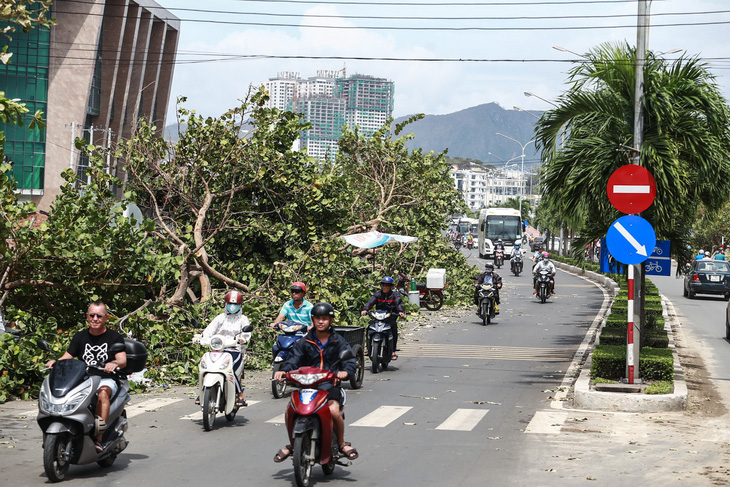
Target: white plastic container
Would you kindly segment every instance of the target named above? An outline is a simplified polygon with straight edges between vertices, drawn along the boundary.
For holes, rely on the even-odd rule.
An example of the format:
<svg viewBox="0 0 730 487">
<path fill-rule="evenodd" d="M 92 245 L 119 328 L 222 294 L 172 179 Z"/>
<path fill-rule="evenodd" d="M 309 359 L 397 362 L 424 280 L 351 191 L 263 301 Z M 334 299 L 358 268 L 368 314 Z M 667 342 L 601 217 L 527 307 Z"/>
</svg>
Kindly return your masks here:
<svg viewBox="0 0 730 487">
<path fill-rule="evenodd" d="M 446 284 L 446 269 L 430 268 L 427 274 L 427 287 L 431 289 L 443 289 Z"/>
</svg>

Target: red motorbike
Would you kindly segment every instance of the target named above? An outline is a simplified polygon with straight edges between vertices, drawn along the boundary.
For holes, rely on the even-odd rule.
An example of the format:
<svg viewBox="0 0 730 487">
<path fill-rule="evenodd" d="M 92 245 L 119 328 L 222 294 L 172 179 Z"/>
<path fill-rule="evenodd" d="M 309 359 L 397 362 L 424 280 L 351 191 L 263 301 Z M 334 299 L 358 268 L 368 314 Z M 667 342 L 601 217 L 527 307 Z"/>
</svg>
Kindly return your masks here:
<svg viewBox="0 0 730 487">
<path fill-rule="evenodd" d="M 285 415 L 285 420 L 290 441 L 296 482 L 299 487 L 309 487 L 313 465 L 321 464 L 325 475 L 332 475 L 336 465 L 350 466 L 351 462 L 341 462 L 340 458 L 345 456 L 339 452 L 337 437 L 334 432 L 332 416 L 328 405 L 329 395 L 327 391 L 318 390 L 316 386 L 328 382 L 333 383 L 337 381 L 335 373 L 316 367 L 301 367 L 286 374 L 286 382 L 298 389 L 292 393 Z M 349 358 L 346 351 L 341 360 Z"/>
<path fill-rule="evenodd" d="M 436 289 L 428 288 L 426 283 L 417 283 L 416 288 L 419 293 L 419 297 L 421 305 L 426 307 L 429 311 L 437 311 L 442 307 L 444 299 L 443 289 Z M 396 288 L 402 296 L 407 296 L 410 289 L 410 280 L 406 275 L 399 271 L 398 274 L 399 279 Z M 448 287 L 448 283 L 444 288 Z"/>
</svg>

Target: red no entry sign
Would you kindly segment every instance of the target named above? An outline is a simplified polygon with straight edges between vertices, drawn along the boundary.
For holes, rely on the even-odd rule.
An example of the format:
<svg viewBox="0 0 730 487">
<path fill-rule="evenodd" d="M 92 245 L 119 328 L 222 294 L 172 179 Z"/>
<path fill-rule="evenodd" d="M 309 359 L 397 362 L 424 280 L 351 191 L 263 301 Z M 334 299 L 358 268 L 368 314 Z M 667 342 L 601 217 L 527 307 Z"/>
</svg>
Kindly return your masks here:
<svg viewBox="0 0 730 487">
<path fill-rule="evenodd" d="M 615 171 L 610 177 L 608 181 L 607 190 L 609 200 L 614 207 L 620 211 L 627 214 L 636 214 L 649 208 L 655 199 L 656 193 L 656 181 L 648 170 L 638 165 L 624 165 Z"/>
</svg>

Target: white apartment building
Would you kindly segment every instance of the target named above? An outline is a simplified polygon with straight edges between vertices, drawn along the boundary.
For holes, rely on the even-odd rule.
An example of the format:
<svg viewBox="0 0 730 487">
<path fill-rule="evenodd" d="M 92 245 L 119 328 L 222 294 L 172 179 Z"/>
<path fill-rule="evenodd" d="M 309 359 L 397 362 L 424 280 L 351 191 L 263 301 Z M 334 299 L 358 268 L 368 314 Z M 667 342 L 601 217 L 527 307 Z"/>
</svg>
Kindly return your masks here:
<svg viewBox="0 0 730 487">
<path fill-rule="evenodd" d="M 451 171 L 451 175 L 454 180 L 455 188 L 461 192 L 464 200 L 470 209 L 474 210 L 484 207 L 490 207 L 499 205 L 511 198 L 516 198 L 521 195 L 528 196 L 522 190 L 526 183 L 521 177 L 521 171 L 501 170 L 487 170 L 479 168 L 460 169 L 455 165 Z"/>
<path fill-rule="evenodd" d="M 309 156 L 319 159 L 332 157 L 336 154 L 343 127 L 359 128 L 360 134 L 369 136 L 384 125 L 392 114 L 394 97 L 394 83 L 385 79 L 358 74 L 347 77 L 344 69 L 340 70 L 318 70 L 317 75 L 303 80 L 299 72 L 279 72 L 276 78 L 272 78 L 262 84 L 270 95 L 268 106 L 282 110 L 291 110 L 304 115 L 304 120 L 312 124 L 312 128 L 301 135 L 301 145 L 305 147 Z"/>
<path fill-rule="evenodd" d="M 489 173 L 483 169 L 479 168 L 471 169 L 460 169 L 455 165 L 451 171 L 451 175 L 454 180 L 455 188 L 460 191 L 465 202 L 470 209 L 475 210 L 486 206 L 487 185 Z"/>
<path fill-rule="evenodd" d="M 512 198 L 516 198 L 523 195 L 526 197 L 526 192 L 524 192 L 525 182 L 520 171 L 512 170 L 498 170 L 491 171 L 486 183 L 485 200 L 487 206 L 496 206 L 501 204 Z"/>
</svg>

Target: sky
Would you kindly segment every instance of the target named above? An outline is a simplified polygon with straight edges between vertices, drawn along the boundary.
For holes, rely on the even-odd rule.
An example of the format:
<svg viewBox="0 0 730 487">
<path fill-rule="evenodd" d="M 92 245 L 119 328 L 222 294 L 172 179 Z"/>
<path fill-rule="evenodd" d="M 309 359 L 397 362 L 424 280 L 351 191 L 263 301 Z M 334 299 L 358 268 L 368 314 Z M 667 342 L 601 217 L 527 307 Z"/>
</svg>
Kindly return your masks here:
<svg viewBox="0 0 730 487">
<path fill-rule="evenodd" d="M 217 116 L 240 103 L 252 85 L 256 86 L 283 71 L 298 71 L 303 78 L 314 77 L 319 69 L 346 69 L 347 75 L 363 74 L 390 79 L 395 83 L 394 117 L 417 113 L 445 114 L 494 101 L 504 108 L 543 111 L 565 90 L 568 70 L 590 49 L 604 42 L 625 42 L 636 45 L 638 4 L 636 0 L 425 0 L 331 0 L 319 2 L 293 0 L 155 0 L 181 20 L 177 59 L 174 73 L 168 124 L 173 122 L 177 96 L 187 96 L 186 107 L 206 116 Z M 651 17 L 647 48 L 655 52 L 666 52 L 666 59 L 677 59 L 680 50 L 707 62 L 723 95 L 730 100 L 730 0 L 654 0 L 649 3 Z"/>
</svg>

